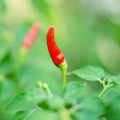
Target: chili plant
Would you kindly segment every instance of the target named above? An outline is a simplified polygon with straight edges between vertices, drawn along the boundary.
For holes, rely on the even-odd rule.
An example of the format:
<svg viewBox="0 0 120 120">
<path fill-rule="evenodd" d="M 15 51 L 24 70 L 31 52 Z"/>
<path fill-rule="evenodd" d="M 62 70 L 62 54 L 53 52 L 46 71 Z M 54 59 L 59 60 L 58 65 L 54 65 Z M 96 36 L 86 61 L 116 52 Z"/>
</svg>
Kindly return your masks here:
<svg viewBox="0 0 120 120">
<path fill-rule="evenodd" d="M 18 58 L 18 62 L 16 62 L 15 66 L 11 72 L 7 74 L 0 74 L 0 100 L 2 115 L 3 115 L 2 120 L 120 120 L 119 110 L 120 112 L 119 100 L 120 102 L 120 75 L 116 75 L 116 76 L 108 74 L 105 70 L 97 66 L 86 66 L 82 68 L 69 72 L 67 72 L 67 63 L 65 57 L 57 45 L 54 38 L 54 26 L 51 26 L 48 31 L 46 36 L 46 40 L 49 53 L 53 62 L 62 72 L 63 80 L 62 89 L 59 94 L 54 94 L 49 84 L 42 82 L 39 80 L 34 84 L 37 86 L 21 88 L 18 81 L 19 77 L 17 76 L 20 69 L 23 64 L 26 54 L 29 50 L 29 49 L 33 44 L 35 40 L 39 30 L 39 25 L 35 24 L 28 33 L 24 40 L 20 50 L 20 53 Z M 3 84 L 4 78 L 12 80 L 13 84 L 15 82 L 13 92 L 5 97 L 3 97 L 4 86 Z M 97 87 L 93 87 L 94 91 L 92 94 L 89 86 L 94 84 Z M 70 77 L 77 78 L 77 81 L 74 80 L 72 81 L 69 80 Z M 97 89 L 98 85 L 101 89 Z"/>
</svg>

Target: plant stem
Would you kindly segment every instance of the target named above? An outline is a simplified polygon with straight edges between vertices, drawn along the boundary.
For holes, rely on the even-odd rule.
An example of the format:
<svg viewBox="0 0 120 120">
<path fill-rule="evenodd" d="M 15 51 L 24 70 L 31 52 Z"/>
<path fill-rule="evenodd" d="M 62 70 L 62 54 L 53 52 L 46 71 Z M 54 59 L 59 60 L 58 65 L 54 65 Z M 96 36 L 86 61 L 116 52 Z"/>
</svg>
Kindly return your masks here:
<svg viewBox="0 0 120 120">
<path fill-rule="evenodd" d="M 48 86 L 47 91 L 48 95 L 51 99 L 53 96 L 53 95 L 50 89 L 49 88 Z"/>
<path fill-rule="evenodd" d="M 15 73 L 17 73 L 21 67 L 23 63 L 27 53 L 27 49 L 23 48 L 21 48 L 20 51 L 17 63 L 16 64 L 14 70 Z"/>
<path fill-rule="evenodd" d="M 102 98 L 107 91 L 107 90 L 113 86 L 115 85 L 113 84 L 109 84 L 105 86 L 104 87 L 100 94 L 99 95 L 100 98 Z"/>
<path fill-rule="evenodd" d="M 67 110 L 63 108 L 61 111 L 59 111 L 60 116 L 61 120 L 71 120 L 71 117 L 69 111 L 67 111 Z"/>
<path fill-rule="evenodd" d="M 66 85 L 66 81 L 67 69 L 68 66 L 65 59 L 64 62 L 61 62 L 63 63 L 58 66 L 60 69 L 62 73 L 63 85 L 64 88 Z"/>
<path fill-rule="evenodd" d="M 15 82 L 16 86 L 18 83 L 17 76 L 19 71 L 21 67 L 24 62 L 27 52 L 27 49 L 23 48 L 22 46 L 19 52 L 19 55 L 14 67 L 13 66 L 13 71 L 12 69 L 11 73 L 8 74 L 8 77 L 13 78 L 11 79 Z"/>
<path fill-rule="evenodd" d="M 66 73 L 67 73 L 66 69 L 61 69 L 63 82 L 63 88 L 66 84 Z"/>
<path fill-rule="evenodd" d="M 48 85 L 44 83 L 42 86 L 44 90 L 45 89 L 49 97 L 52 98 L 53 96 L 53 95 Z"/>
</svg>

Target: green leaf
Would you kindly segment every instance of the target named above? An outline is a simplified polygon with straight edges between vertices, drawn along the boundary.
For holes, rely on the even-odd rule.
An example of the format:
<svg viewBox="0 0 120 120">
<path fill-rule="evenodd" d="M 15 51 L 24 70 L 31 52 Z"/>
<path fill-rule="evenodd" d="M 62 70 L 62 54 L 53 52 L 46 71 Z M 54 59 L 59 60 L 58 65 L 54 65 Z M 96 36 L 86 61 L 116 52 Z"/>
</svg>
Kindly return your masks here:
<svg viewBox="0 0 120 120">
<path fill-rule="evenodd" d="M 14 64 L 12 60 L 10 52 L 6 53 L 6 54 L 2 60 L 1 64 L 0 65 L 0 73 L 5 74 L 7 74 L 11 72 L 14 65 Z"/>
<path fill-rule="evenodd" d="M 6 104 L 4 103 L 8 102 L 9 98 L 13 96 L 12 95 L 16 92 L 15 90 L 15 86 L 13 81 L 4 77 L 0 82 L 1 87 L 0 94 L 0 104 L 4 105 L 3 104 L 3 103 Z"/>
<path fill-rule="evenodd" d="M 73 115 L 74 120 L 99 120 L 101 119 L 97 117 L 94 113 L 95 112 L 87 111 L 88 110 L 80 112 L 75 113 L 74 117 Z"/>
<path fill-rule="evenodd" d="M 120 75 L 119 75 L 112 77 L 114 83 L 118 85 L 120 85 Z"/>
<path fill-rule="evenodd" d="M 23 92 L 22 92 L 19 94 L 14 98 L 13 97 L 13 101 L 12 99 L 11 102 L 7 105 L 6 110 L 13 113 L 13 114 L 19 111 L 25 111 L 30 109 L 36 107 L 38 103 L 42 100 L 46 98 L 46 94 L 45 93 L 42 89 L 37 88 L 35 89 L 29 89 Z"/>
<path fill-rule="evenodd" d="M 110 120 L 119 120 L 120 118 L 120 113 L 119 115 L 120 107 L 120 103 L 119 105 L 120 101 L 120 94 L 119 96 L 115 96 L 107 102 L 106 108 L 107 112 L 107 119 Z"/>
<path fill-rule="evenodd" d="M 92 99 L 87 99 L 79 100 L 80 104 L 79 102 L 80 109 L 74 113 L 73 118 L 74 116 L 75 120 L 100 120 L 100 118 L 105 112 L 104 104 L 102 102 L 99 98 L 90 98 Z"/>
<path fill-rule="evenodd" d="M 104 105 L 101 99 L 99 98 L 91 98 L 89 99 L 83 99 L 81 103 L 82 109 L 84 110 L 88 110 L 94 112 L 94 114 L 98 115 L 99 116 L 103 114 L 105 112 Z"/>
<path fill-rule="evenodd" d="M 0 24 L 0 63 L 1 63 L 8 53 L 9 51 L 10 53 L 10 48 L 12 45 L 13 39 L 13 35 L 12 30 L 8 27 L 10 26 L 6 26 L 5 24 Z"/>
<path fill-rule="evenodd" d="M 28 118 L 29 116 L 30 115 L 34 112 L 40 109 L 36 107 L 37 108 L 33 108 L 29 110 L 25 111 L 20 111 L 16 113 L 13 117 L 14 120 L 24 120 Z"/>
<path fill-rule="evenodd" d="M 49 111 L 48 113 L 48 111 L 39 110 L 32 112 L 28 117 L 23 120 L 57 120 L 58 118 L 57 114 Z"/>
<path fill-rule="evenodd" d="M 86 66 L 86 67 L 76 70 L 70 73 L 71 74 L 77 75 L 79 77 L 86 80 L 93 81 L 97 81 L 102 79 L 100 78 L 103 78 L 105 74 L 103 69 L 98 67 Z"/>
<path fill-rule="evenodd" d="M 104 97 L 104 102 L 108 104 L 106 104 L 106 111 L 107 109 L 106 113 L 107 111 L 106 115 L 108 120 L 120 120 L 120 113 L 119 115 L 120 107 L 120 95 L 119 91 L 115 90 L 117 89 L 113 89 L 109 91 Z"/>
<path fill-rule="evenodd" d="M 85 84 L 81 84 L 77 82 L 71 82 L 67 84 L 63 92 L 64 100 L 65 102 L 70 103 L 75 103 L 78 98 L 82 97 L 82 96 L 84 92 L 83 93 L 85 86 Z"/>
</svg>

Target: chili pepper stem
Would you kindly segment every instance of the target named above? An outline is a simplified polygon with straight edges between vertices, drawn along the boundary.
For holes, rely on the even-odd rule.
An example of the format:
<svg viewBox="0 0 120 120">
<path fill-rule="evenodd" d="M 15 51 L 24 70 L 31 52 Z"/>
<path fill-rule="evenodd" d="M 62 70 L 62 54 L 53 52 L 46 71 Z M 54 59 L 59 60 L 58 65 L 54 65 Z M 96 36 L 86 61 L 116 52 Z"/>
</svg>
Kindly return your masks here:
<svg viewBox="0 0 120 120">
<path fill-rule="evenodd" d="M 20 49 L 20 51 L 19 55 L 18 60 L 14 69 L 14 72 L 17 73 L 21 67 L 24 61 L 28 50 L 23 47 Z"/>
<path fill-rule="evenodd" d="M 61 69 L 63 82 L 63 86 L 67 85 L 66 84 L 66 69 Z"/>
<path fill-rule="evenodd" d="M 66 81 L 67 69 L 68 66 L 65 59 L 64 62 L 60 65 L 59 66 L 60 69 L 62 73 L 63 85 L 63 87 L 66 86 L 67 79 Z"/>
</svg>

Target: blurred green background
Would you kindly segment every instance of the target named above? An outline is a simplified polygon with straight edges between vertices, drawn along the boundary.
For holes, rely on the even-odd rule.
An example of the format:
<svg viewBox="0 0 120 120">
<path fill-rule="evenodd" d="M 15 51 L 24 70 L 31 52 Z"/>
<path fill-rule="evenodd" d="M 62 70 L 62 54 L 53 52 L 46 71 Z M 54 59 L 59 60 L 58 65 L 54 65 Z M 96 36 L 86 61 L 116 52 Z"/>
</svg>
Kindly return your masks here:
<svg viewBox="0 0 120 120">
<path fill-rule="evenodd" d="M 27 85 L 33 85 L 33 80 L 36 81 L 40 80 L 46 82 L 50 83 L 51 86 L 56 88 L 56 83 L 61 83 L 61 74 L 57 71 L 59 71 L 52 62 L 47 50 L 46 43 L 46 34 L 49 27 L 54 24 L 55 26 L 55 38 L 57 43 L 62 51 L 65 55 L 69 66 L 67 71 L 71 71 L 77 69 L 83 66 L 90 65 L 100 66 L 109 72 L 113 74 L 118 74 L 120 70 L 120 63 L 119 65 L 120 57 L 120 32 L 119 34 L 120 28 L 120 7 L 119 9 L 120 2 L 116 0 L 81 0 L 57 0 L 59 1 L 53 0 L 18 0 L 20 1 L 12 0 L 0 0 L 0 73 L 5 74 L 9 73 L 17 60 L 19 54 L 19 50 L 26 34 L 29 29 L 33 23 L 38 22 L 41 24 L 41 28 L 39 36 L 34 46 L 30 50 L 22 67 L 19 74 L 20 80 L 22 86 L 26 80 Z"/>
</svg>

